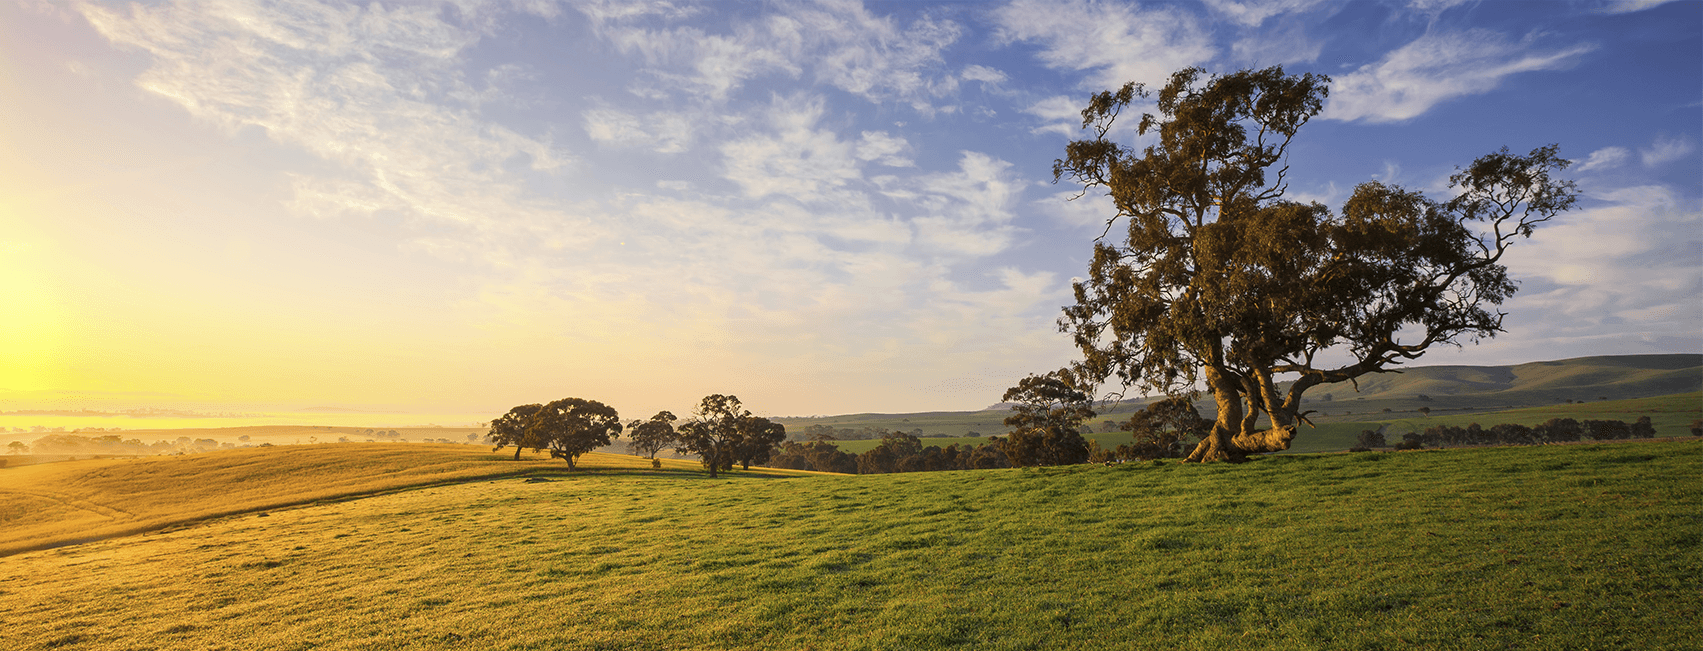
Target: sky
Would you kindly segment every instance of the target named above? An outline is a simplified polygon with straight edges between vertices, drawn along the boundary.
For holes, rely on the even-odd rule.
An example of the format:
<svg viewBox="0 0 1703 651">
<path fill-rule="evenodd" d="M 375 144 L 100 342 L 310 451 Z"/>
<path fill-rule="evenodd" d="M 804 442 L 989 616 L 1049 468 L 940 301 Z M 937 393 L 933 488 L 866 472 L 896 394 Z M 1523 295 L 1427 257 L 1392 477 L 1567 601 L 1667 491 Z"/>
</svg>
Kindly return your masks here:
<svg viewBox="0 0 1703 651">
<path fill-rule="evenodd" d="M 1356 184 L 1375 179 L 1446 198 L 1448 174 L 1482 154 L 1558 143 L 1582 194 L 1577 207 L 1517 244 L 1506 261 L 1521 290 L 1505 305 L 1507 333 L 1477 345 L 1434 349 L 1420 364 L 1507 364 L 1590 355 L 1703 352 L 1703 2 L 1214 0 L 1197 3 L 1071 2 L 361 2 L 186 0 L 180 2 L 0 2 L 0 429 L 40 421 L 44 410 L 88 410 L 121 426 L 175 414 L 263 422 L 404 413 L 395 424 L 489 419 L 514 405 L 572 396 L 603 401 L 635 419 L 665 408 L 682 415 L 708 393 L 735 394 L 760 415 L 982 409 L 1024 376 L 1059 368 L 1078 355 L 1055 323 L 1110 213 L 1105 200 L 1052 180 L 1051 164 L 1081 132 L 1079 113 L 1091 94 L 1133 81 L 1156 87 L 1188 65 L 1222 73 L 1274 65 L 1332 77 L 1330 98 L 1292 146 L 1290 198 L 1340 207 Z"/>
</svg>

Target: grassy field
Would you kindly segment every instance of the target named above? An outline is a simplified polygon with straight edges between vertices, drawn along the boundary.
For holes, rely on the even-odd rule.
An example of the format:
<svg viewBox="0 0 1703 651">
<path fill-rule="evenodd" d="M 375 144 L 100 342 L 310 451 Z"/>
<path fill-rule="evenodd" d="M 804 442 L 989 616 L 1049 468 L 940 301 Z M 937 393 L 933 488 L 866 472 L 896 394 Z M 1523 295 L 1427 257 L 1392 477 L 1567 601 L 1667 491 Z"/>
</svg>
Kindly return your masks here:
<svg viewBox="0 0 1703 651">
<path fill-rule="evenodd" d="M 66 461 L 0 469 L 0 555 L 83 540 L 153 530 L 209 518 L 415 487 L 501 477 L 547 475 L 567 471 L 565 462 L 529 453 L 516 463 L 510 454 L 491 453 L 489 447 L 431 444 L 360 444 L 350 443 L 239 449 L 190 455 Z M 647 461 L 624 455 L 592 454 L 583 461 L 602 468 L 651 471 Z M 699 467 L 695 462 L 665 460 L 666 472 L 689 472 Z"/>
<path fill-rule="evenodd" d="M 1107 649 L 1688 649 L 1703 635 L 1703 443 L 1686 441 L 1387 453 L 1273 456 L 1242 465 L 1134 465 L 857 476 L 737 472 L 717 481 L 686 469 L 651 473 L 638 459 L 592 458 L 580 473 L 552 466 L 556 481 L 533 483 L 517 478 L 465 480 L 207 520 L 182 528 L 0 558 L 0 604 L 7 648 L 152 649 Z M 264 482 L 276 498 L 320 490 L 320 473 L 276 474 L 252 449 L 205 455 L 208 467 L 161 466 L 153 476 L 82 493 L 92 502 L 117 501 L 141 482 L 212 486 L 178 508 L 206 513 L 247 482 Z M 78 462 L 85 477 L 109 476 L 132 461 Z M 380 446 L 358 445 L 344 449 L 352 468 Z M 330 467 L 328 475 L 357 483 L 361 473 Z M 411 454 L 438 454 L 421 446 L 395 446 Z"/>
</svg>

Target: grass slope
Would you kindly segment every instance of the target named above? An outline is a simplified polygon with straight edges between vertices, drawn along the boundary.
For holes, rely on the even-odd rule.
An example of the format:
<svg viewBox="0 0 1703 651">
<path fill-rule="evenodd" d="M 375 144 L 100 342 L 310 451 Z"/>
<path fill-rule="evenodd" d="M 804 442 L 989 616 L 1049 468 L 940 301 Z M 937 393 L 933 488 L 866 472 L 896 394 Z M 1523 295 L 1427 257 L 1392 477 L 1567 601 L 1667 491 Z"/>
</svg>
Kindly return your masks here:
<svg viewBox="0 0 1703 651">
<path fill-rule="evenodd" d="M 565 462 L 526 453 L 518 463 L 509 454 L 491 453 L 488 448 L 456 445 L 350 443 L 241 449 L 190 455 L 71 461 L 0 469 L 0 556 L 25 550 L 51 547 L 75 541 L 148 531 L 214 517 L 420 486 L 500 477 L 562 474 L 567 471 Z M 650 471 L 648 462 L 634 457 L 592 453 L 581 461 L 600 468 Z M 664 468 L 669 472 L 695 471 L 697 463 L 669 460 Z"/>
<path fill-rule="evenodd" d="M 1270 457 L 1242 465 L 1141 465 L 864 476 L 760 477 L 741 472 L 714 482 L 697 474 L 591 470 L 545 484 L 511 479 L 453 484 L 211 521 L 191 528 L 16 555 L 0 561 L 0 605 L 8 648 L 153 649 L 1306 649 L 1671 649 L 1696 648 L 1703 608 L 1703 443 L 1682 442 Z M 313 476 L 277 479 L 277 490 L 311 491 Z"/>
</svg>

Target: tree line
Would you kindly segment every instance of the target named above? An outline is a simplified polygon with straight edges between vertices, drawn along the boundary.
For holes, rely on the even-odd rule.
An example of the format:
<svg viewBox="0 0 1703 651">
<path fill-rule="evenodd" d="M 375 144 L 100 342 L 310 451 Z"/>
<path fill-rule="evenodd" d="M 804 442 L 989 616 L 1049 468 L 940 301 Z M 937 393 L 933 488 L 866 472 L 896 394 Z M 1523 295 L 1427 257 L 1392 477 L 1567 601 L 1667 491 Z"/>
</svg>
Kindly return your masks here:
<svg viewBox="0 0 1703 651">
<path fill-rule="evenodd" d="M 1507 423 L 1484 428 L 1476 422 L 1465 426 L 1432 426 L 1421 432 L 1410 432 L 1402 435 L 1402 440 L 1394 444 L 1395 449 L 1419 449 L 1430 447 L 1505 445 L 1535 445 L 1586 440 L 1614 440 L 1654 438 L 1657 434 L 1648 416 L 1641 416 L 1631 424 L 1618 420 L 1589 420 L 1580 421 L 1570 418 L 1553 418 L 1535 426 Z M 1390 446 L 1383 432 L 1365 430 L 1358 434 L 1356 452 Z M 1690 431 L 1694 435 L 1703 435 L 1703 431 L 1694 424 Z"/>
<path fill-rule="evenodd" d="M 497 450 L 514 445 L 516 461 L 524 448 L 549 452 L 553 458 L 562 458 L 574 469 L 579 456 L 610 444 L 625 430 L 630 434 L 629 452 L 652 459 L 654 466 L 661 466 L 654 456 L 664 448 L 698 456 L 712 478 L 738 464 L 744 468 L 767 463 L 777 446 L 787 438 L 784 426 L 749 412 L 736 396 L 715 394 L 705 397 L 684 422 L 668 410 L 659 412 L 649 419 L 623 424 L 615 409 L 595 400 L 566 398 L 546 404 L 519 405 L 491 422 L 488 438 Z"/>
</svg>

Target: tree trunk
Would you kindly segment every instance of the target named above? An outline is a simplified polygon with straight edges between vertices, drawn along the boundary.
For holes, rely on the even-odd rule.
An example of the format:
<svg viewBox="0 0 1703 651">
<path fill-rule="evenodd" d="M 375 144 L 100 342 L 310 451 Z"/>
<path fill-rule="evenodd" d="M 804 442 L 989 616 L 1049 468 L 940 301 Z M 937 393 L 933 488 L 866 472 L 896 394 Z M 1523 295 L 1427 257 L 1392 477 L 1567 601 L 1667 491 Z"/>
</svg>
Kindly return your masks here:
<svg viewBox="0 0 1703 651">
<path fill-rule="evenodd" d="M 1274 452 L 1288 449 L 1295 434 L 1295 427 L 1291 424 L 1279 425 L 1270 430 L 1256 431 L 1254 427 L 1259 411 L 1250 409 L 1244 412 L 1242 395 L 1238 389 L 1239 382 L 1223 371 L 1210 365 L 1204 369 L 1205 378 L 1217 406 L 1217 418 L 1209 435 L 1199 443 L 1184 461 L 1184 463 L 1218 461 L 1241 462 L 1250 454 Z"/>
<path fill-rule="evenodd" d="M 523 448 L 517 444 L 514 459 L 515 461 L 519 461 L 521 453 Z"/>
</svg>

